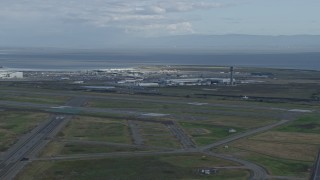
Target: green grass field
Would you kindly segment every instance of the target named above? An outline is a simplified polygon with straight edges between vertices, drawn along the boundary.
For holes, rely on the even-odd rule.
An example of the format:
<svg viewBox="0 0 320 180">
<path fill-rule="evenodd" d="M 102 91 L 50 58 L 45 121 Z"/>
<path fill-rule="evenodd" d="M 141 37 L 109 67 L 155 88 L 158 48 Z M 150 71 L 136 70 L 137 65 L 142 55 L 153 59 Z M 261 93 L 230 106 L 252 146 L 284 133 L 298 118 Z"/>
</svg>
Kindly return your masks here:
<svg viewBox="0 0 320 180">
<path fill-rule="evenodd" d="M 228 136 L 233 135 L 227 131 L 231 128 L 232 128 L 238 131 L 236 132 L 241 132 L 242 130 L 243 129 L 232 127 L 231 125 L 230 127 L 224 126 L 220 126 L 209 124 L 202 123 L 184 122 L 180 122 L 180 124 L 193 138 L 195 142 L 199 145 L 206 145 L 222 139 Z"/>
<path fill-rule="evenodd" d="M 103 118 L 97 118 L 85 116 L 78 116 L 71 120 L 71 121 L 63 131 L 58 135 L 62 138 L 71 139 L 86 140 L 99 141 L 103 141 L 119 143 L 131 143 L 131 139 L 129 130 L 125 120 L 114 120 Z"/>
<path fill-rule="evenodd" d="M 203 158 L 201 154 L 195 154 L 191 155 L 158 156 L 119 158 L 112 158 L 97 160 L 60 161 L 54 162 L 34 162 L 21 173 L 17 176 L 16 180 L 43 179 L 57 179 L 80 180 L 93 179 L 91 180 L 100 179 L 115 179 L 119 180 L 136 179 L 153 179 L 157 180 L 170 179 L 237 179 L 241 180 L 249 178 L 249 173 L 245 170 L 221 170 L 218 174 L 207 176 L 196 174 L 195 171 L 197 168 L 204 167 L 227 166 L 232 166 L 237 165 L 226 161 L 210 157 Z"/>
<path fill-rule="evenodd" d="M 41 95 L 37 96 L 28 94 L 18 95 L 5 94 L 0 96 L 0 100 L 14 101 L 21 102 L 39 103 L 42 104 L 50 104 L 63 105 L 69 98 L 70 97 L 56 96 L 45 96 Z"/>
<path fill-rule="evenodd" d="M 47 120 L 48 118 L 48 114 L 42 113 L 38 113 L 19 111 L 0 111 L 0 151 L 4 151 L 9 148 L 12 144 L 16 142 L 20 136 L 30 131 L 35 127 L 41 122 Z"/>
<path fill-rule="evenodd" d="M 312 166 L 313 162 L 297 161 L 289 160 L 277 158 L 275 158 L 263 155 L 258 154 L 254 155 L 254 154 L 247 157 L 247 160 L 254 162 L 261 165 L 266 168 L 271 175 L 278 176 L 290 176 L 295 177 L 308 178 L 310 174 L 309 170 Z"/>
<path fill-rule="evenodd" d="M 40 156 L 43 157 L 48 157 L 60 155 L 84 154 L 97 153 L 121 152 L 123 152 L 144 151 L 145 149 L 133 147 L 112 146 L 111 145 L 93 144 L 74 142 L 62 142 L 54 141 L 50 143 L 41 151 Z"/>
<path fill-rule="evenodd" d="M 178 140 L 177 140 L 166 126 L 160 123 L 139 122 L 135 122 L 140 125 L 139 126 L 140 132 L 144 142 L 146 145 L 158 147 L 175 148 L 180 148 L 181 146 Z"/>
<path fill-rule="evenodd" d="M 320 134 L 320 115 L 308 115 L 310 116 L 305 116 L 300 118 L 292 123 L 290 125 L 281 127 L 277 129 L 278 131 L 287 132 L 292 132 L 311 133 L 315 133 Z"/>
</svg>

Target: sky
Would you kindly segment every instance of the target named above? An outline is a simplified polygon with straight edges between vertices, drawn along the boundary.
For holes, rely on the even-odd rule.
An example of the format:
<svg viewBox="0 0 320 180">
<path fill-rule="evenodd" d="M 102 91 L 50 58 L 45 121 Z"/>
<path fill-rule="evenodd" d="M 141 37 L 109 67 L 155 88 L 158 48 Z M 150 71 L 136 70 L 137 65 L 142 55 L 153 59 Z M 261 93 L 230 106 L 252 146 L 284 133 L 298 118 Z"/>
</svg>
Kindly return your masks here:
<svg viewBox="0 0 320 180">
<path fill-rule="evenodd" d="M 160 37 L 165 36 L 202 34 L 207 35 L 239 34 L 260 35 L 292 35 L 301 34 L 320 35 L 320 0 L 315 0 L 0 0 L 0 46 L 43 46 L 66 47 L 80 47 L 91 46 L 102 47 L 109 42 L 126 41 L 136 38 Z"/>
</svg>

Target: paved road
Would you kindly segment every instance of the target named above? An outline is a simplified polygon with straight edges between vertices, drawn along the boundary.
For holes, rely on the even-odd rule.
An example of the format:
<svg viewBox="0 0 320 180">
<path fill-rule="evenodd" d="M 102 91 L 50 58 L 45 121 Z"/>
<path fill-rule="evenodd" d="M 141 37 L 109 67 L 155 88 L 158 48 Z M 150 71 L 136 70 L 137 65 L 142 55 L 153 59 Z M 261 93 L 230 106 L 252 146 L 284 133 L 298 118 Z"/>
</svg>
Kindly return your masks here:
<svg viewBox="0 0 320 180">
<path fill-rule="evenodd" d="M 289 120 L 282 120 L 276 123 L 259 128 L 247 131 L 247 132 L 240 133 L 231 137 L 227 138 L 217 142 L 210 144 L 206 146 L 201 147 L 200 149 L 202 150 L 206 150 L 211 149 L 218 146 L 228 143 L 229 143 L 236 140 L 252 135 L 259 133 L 264 132 L 271 129 L 289 122 Z"/>
<path fill-rule="evenodd" d="M 255 180 L 263 180 L 267 179 L 267 175 L 268 175 L 266 170 L 260 166 L 257 165 L 248 161 L 247 161 L 240 159 L 234 157 L 228 156 L 223 155 L 211 152 L 207 152 L 206 150 L 205 154 L 227 160 L 231 161 L 236 162 L 243 165 L 248 169 L 252 171 L 252 175 L 251 175 L 250 179 Z"/>
<path fill-rule="evenodd" d="M 21 163 L 19 163 L 22 159 L 27 157 L 28 153 L 32 152 L 36 147 L 40 145 L 40 142 L 46 138 L 48 134 L 50 134 L 66 117 L 55 116 L 51 116 L 49 121 L 48 121 L 35 131 L 26 138 L 22 139 L 24 140 L 23 142 L 19 142 L 17 146 L 15 146 L 7 152 L 4 156 L 3 160 L 0 164 L 0 179 L 12 179 L 18 170 L 19 171 L 21 168 Z"/>
<path fill-rule="evenodd" d="M 195 148 L 196 146 L 194 142 L 192 140 L 184 131 L 184 130 L 179 127 L 179 125 L 178 125 L 174 122 L 172 123 L 167 123 L 165 124 L 167 127 L 171 132 L 179 141 L 183 147 L 183 148 L 187 149 L 191 148 Z"/>
<path fill-rule="evenodd" d="M 320 180 L 320 152 L 319 150 L 318 156 L 316 162 L 314 166 L 313 174 L 311 179 L 314 180 Z"/>
<path fill-rule="evenodd" d="M 5 153 L 0 164 L 0 179 L 10 180 L 14 178 L 15 176 L 28 162 L 27 160 L 37 154 L 49 141 L 45 138 L 52 137 L 62 128 L 61 124 L 71 119 L 71 116 L 51 115 L 49 119 L 37 127 L 18 141 L 16 144 Z M 86 100 L 78 98 L 75 98 L 66 103 L 66 105 L 71 105 L 76 106 L 80 105 Z"/>
<path fill-rule="evenodd" d="M 128 125 L 130 128 L 131 132 L 131 136 L 133 140 L 134 144 L 139 145 L 143 145 L 144 143 L 143 138 L 140 132 L 140 128 L 138 124 L 135 124 L 137 123 L 131 120 L 128 120 Z"/>
</svg>

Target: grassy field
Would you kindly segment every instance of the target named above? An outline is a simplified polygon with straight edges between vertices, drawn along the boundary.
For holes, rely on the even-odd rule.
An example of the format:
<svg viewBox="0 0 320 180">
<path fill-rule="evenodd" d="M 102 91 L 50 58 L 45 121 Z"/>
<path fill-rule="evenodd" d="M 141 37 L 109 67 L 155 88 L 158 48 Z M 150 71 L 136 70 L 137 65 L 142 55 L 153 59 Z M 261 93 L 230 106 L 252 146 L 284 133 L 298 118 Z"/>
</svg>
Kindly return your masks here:
<svg viewBox="0 0 320 180">
<path fill-rule="evenodd" d="M 316 145 L 320 145 L 320 134 L 312 133 L 289 132 L 274 131 L 270 131 L 263 133 L 249 138 L 250 140 L 254 140 L 267 142 L 271 142 L 288 143 L 301 144 L 302 147 L 304 145 L 302 144 Z"/>
<path fill-rule="evenodd" d="M 49 157 L 59 155 L 83 154 L 98 153 L 120 152 L 143 151 L 145 149 L 133 147 L 123 147 L 107 145 L 95 144 L 90 144 L 74 142 L 62 142 L 54 141 L 50 143 L 41 151 L 40 156 L 43 157 Z"/>
<path fill-rule="evenodd" d="M 21 173 L 17 176 L 16 180 L 43 179 L 68 179 L 72 180 L 75 179 L 79 180 L 92 179 L 115 179 L 119 180 L 136 179 L 191 179 L 246 179 L 249 177 L 249 173 L 245 170 L 221 170 L 218 174 L 207 176 L 199 175 L 194 172 L 197 168 L 204 167 L 227 166 L 232 166 L 237 165 L 226 161 L 210 157 L 203 158 L 201 154 L 195 154 L 193 155 L 178 155 L 172 156 L 142 157 L 120 158 L 113 159 L 111 158 L 106 159 L 96 160 L 63 161 L 53 162 L 33 162 Z"/>
<path fill-rule="evenodd" d="M 231 128 L 237 130 L 237 132 L 241 131 L 242 129 L 230 126 L 231 127 L 223 126 L 219 126 L 210 124 L 200 123 L 184 122 L 180 122 L 180 124 L 193 138 L 195 142 L 199 145 L 206 145 L 222 139 L 232 134 L 227 131 Z"/>
<path fill-rule="evenodd" d="M 311 133 L 315 133 L 320 134 L 320 115 L 308 115 L 310 116 L 306 116 L 302 117 L 296 121 L 287 126 L 284 126 L 277 129 L 278 131 L 287 132 L 292 132 Z"/>
<path fill-rule="evenodd" d="M 277 158 L 305 161 L 310 161 L 310 162 L 314 161 L 316 156 L 319 149 L 319 145 L 299 144 L 292 143 L 276 142 L 267 142 L 256 140 L 244 140 L 242 141 L 238 141 L 232 144 L 232 146 L 241 149 L 254 152 L 261 154 L 263 154 Z"/>
<path fill-rule="evenodd" d="M 240 110 L 245 112 L 249 112 L 260 111 L 258 110 L 253 110 L 249 108 L 240 106 L 253 105 L 263 105 L 263 103 L 258 103 L 248 101 L 244 101 L 239 98 L 239 101 L 233 100 L 234 101 L 228 100 L 222 100 L 206 98 L 181 98 L 183 97 L 177 98 L 170 97 L 152 96 L 145 96 L 141 95 L 141 96 L 128 97 L 128 100 L 123 99 L 122 95 L 114 94 L 113 98 L 121 98 L 119 99 L 115 99 L 97 100 L 93 99 L 89 101 L 87 106 L 91 107 L 106 108 L 117 108 L 130 109 L 149 110 L 158 111 L 177 112 L 188 109 L 192 111 L 211 110 L 223 110 L 227 111 L 231 109 L 234 110 Z M 191 105 L 195 102 L 210 103 L 217 106 L 212 106 L 204 104 L 205 105 Z M 233 108 L 233 105 L 238 105 L 238 107 Z M 265 112 L 270 112 L 267 110 L 262 110 Z M 266 107 L 272 106 L 270 104 Z M 229 104 L 232 107 L 228 107 Z M 268 105 L 269 104 L 265 103 L 264 104 Z"/>
<path fill-rule="evenodd" d="M 85 116 L 78 116 L 71 120 L 71 121 L 63 131 L 59 133 L 59 137 L 69 139 L 83 140 L 102 141 L 112 142 L 119 143 L 131 143 L 130 133 L 127 125 L 126 121 L 122 120 L 115 120 L 102 118 L 98 118 Z"/>
<path fill-rule="evenodd" d="M 312 83 L 308 84 L 304 83 L 289 83 L 282 80 L 282 83 L 278 82 L 269 82 L 260 84 L 256 84 L 240 85 L 232 87 L 228 86 L 218 86 L 215 91 L 208 91 L 203 89 L 207 86 L 199 87 L 191 87 L 187 88 L 181 87 L 167 87 L 159 89 L 160 93 L 167 95 L 173 96 L 188 97 L 206 97 L 200 94 L 215 95 L 223 95 L 242 96 L 246 95 L 250 97 L 251 96 L 266 97 L 291 98 L 297 98 L 295 97 L 304 98 L 311 98 L 313 94 L 319 93 L 318 89 L 320 88 L 317 83 Z"/>
<path fill-rule="evenodd" d="M 28 132 L 38 125 L 38 123 L 39 123 L 48 119 L 48 114 L 42 113 L 38 113 L 19 111 L 0 111 L 0 151 L 4 151 L 9 148 L 12 144 L 16 142 L 20 136 Z"/>
<path fill-rule="evenodd" d="M 43 104 L 51 104 L 62 105 L 71 97 L 57 96 L 52 96 L 36 95 L 38 96 L 27 94 L 14 95 L 8 94 L 4 94 L 0 96 L 0 100 L 4 100 L 22 102 L 38 103 Z"/>
<path fill-rule="evenodd" d="M 248 160 L 256 163 L 261 165 L 266 168 L 271 175 L 280 176 L 286 176 L 299 177 L 303 178 L 308 179 L 310 174 L 309 170 L 312 166 L 313 162 L 299 161 L 289 160 L 276 158 L 259 154 L 254 154 L 250 153 L 252 154 L 246 158 Z"/>
<path fill-rule="evenodd" d="M 277 119 L 261 117 L 248 117 L 244 116 L 228 115 L 216 115 L 218 114 L 215 115 L 208 119 L 210 120 L 204 120 L 200 122 L 203 123 L 212 125 L 221 126 L 234 127 L 242 129 L 250 129 L 258 127 L 265 126 L 269 124 L 275 123 L 277 120 Z"/>
<path fill-rule="evenodd" d="M 138 122 L 137 123 L 140 128 L 140 132 L 142 136 L 143 140 L 146 145 L 159 147 L 176 148 L 180 148 L 181 146 L 179 142 L 169 130 L 166 126 L 160 123 L 159 123 Z"/>
<path fill-rule="evenodd" d="M 280 176 L 289 176 L 307 178 L 311 175 L 309 171 L 318 153 L 320 142 L 320 135 L 318 130 L 317 132 L 318 116 L 316 115 L 308 115 L 310 116 L 305 116 L 291 123 L 276 129 L 250 137 L 246 139 L 239 140 L 230 144 L 228 149 L 221 147 L 215 149 L 214 151 L 220 153 L 231 154 L 238 157 L 247 159 L 258 164 L 259 164 L 267 169 L 271 175 Z M 311 124 L 313 128 L 310 128 Z"/>
<path fill-rule="evenodd" d="M 303 178 L 308 179 L 313 162 L 312 161 L 298 160 L 286 159 L 281 157 L 281 158 L 249 150 L 244 149 L 240 149 L 234 146 L 230 145 L 229 146 L 228 150 L 222 147 L 219 147 L 213 150 L 218 153 L 228 154 L 232 154 L 232 155 L 249 161 L 257 164 L 265 168 L 271 176 L 286 176 Z"/>
</svg>

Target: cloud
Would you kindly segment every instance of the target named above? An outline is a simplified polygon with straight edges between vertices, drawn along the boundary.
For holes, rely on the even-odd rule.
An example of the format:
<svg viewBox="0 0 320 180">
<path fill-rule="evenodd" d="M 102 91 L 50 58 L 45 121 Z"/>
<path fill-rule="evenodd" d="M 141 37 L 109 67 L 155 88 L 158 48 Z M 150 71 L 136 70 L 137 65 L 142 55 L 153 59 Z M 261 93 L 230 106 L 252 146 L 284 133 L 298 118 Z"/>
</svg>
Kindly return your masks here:
<svg viewBox="0 0 320 180">
<path fill-rule="evenodd" d="M 161 6 L 167 9 L 168 12 L 183 12 L 196 10 L 203 9 L 207 9 L 218 8 L 223 7 L 223 4 L 219 3 L 212 2 L 196 1 L 188 0 L 190 1 L 173 1 L 161 2 L 160 5 Z"/>
<path fill-rule="evenodd" d="M 191 23 L 189 22 L 177 22 L 179 23 L 174 23 L 152 24 L 148 24 L 140 26 L 134 26 L 136 25 L 126 27 L 126 32 L 129 33 L 142 33 L 146 36 L 164 35 L 169 33 L 169 34 L 173 35 L 180 34 L 185 34 L 194 33 L 193 27 Z"/>
<path fill-rule="evenodd" d="M 114 27 L 126 30 L 126 32 L 138 32 L 151 31 L 165 33 L 187 33 L 194 32 L 192 25 L 192 19 L 185 19 L 182 14 L 188 12 L 199 10 L 205 10 L 224 7 L 224 4 L 207 0 L 89 0 L 18 0 L 0 0 L 0 20 L 12 21 L 13 23 L 16 21 L 29 21 L 33 20 L 46 21 L 59 21 L 63 23 L 85 24 L 97 27 Z"/>
</svg>

